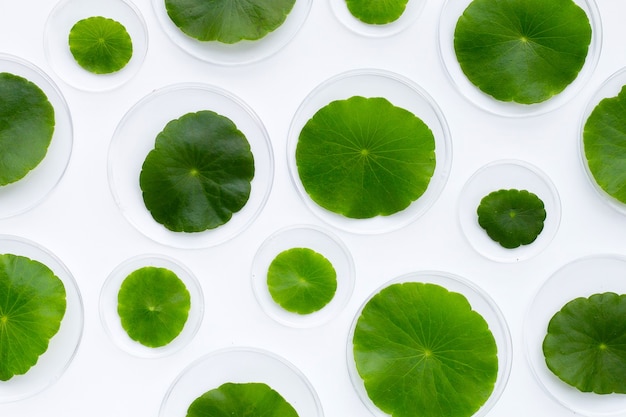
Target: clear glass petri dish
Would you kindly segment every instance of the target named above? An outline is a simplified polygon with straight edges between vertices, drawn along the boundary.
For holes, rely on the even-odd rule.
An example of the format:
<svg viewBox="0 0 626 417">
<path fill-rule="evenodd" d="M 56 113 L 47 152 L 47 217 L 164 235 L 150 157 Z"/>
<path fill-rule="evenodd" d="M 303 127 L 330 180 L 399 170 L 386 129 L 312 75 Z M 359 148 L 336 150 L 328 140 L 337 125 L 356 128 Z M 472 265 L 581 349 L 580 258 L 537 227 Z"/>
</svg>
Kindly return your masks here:
<svg viewBox="0 0 626 417">
<path fill-rule="evenodd" d="M 64 175 L 71 156 L 73 144 L 73 124 L 69 108 L 61 91 L 50 77 L 34 64 L 15 56 L 0 53 L 0 73 L 8 73 L 22 77 L 34 83 L 45 93 L 55 112 L 55 126 L 53 136 L 45 157 L 35 168 L 19 181 L 0 187 L 0 218 L 7 218 L 27 211 L 37 206 L 53 191 Z"/>
<path fill-rule="evenodd" d="M 44 47 L 45 55 L 52 69 L 64 82 L 73 87 L 81 90 L 94 92 L 111 90 L 120 87 L 134 77 L 142 66 L 148 49 L 148 31 L 144 20 L 140 11 L 129 0 L 62 0 L 54 7 L 47 19 L 44 31 Z M 97 16 L 105 17 L 115 20 L 123 25 L 131 37 L 133 48 L 132 58 L 125 67 L 116 72 L 108 74 L 94 74 L 81 67 L 75 60 L 70 51 L 68 41 L 70 30 L 80 20 Z"/>
<path fill-rule="evenodd" d="M 84 322 L 84 313 L 82 297 L 78 286 L 71 272 L 58 257 L 47 249 L 32 241 L 20 237 L 7 235 L 0 235 L 0 253 L 23 256 L 39 262 L 49 267 L 63 283 L 66 293 L 66 310 L 58 332 L 51 338 L 47 349 L 39 358 L 36 364 L 23 375 L 17 375 L 6 381 L 0 381 L 0 403 L 18 401 L 35 395 L 48 388 L 61 378 L 63 374 L 70 365 L 78 350 L 82 337 Z"/>
<path fill-rule="evenodd" d="M 180 248 L 204 248 L 214 246 L 229 240 L 247 228 L 257 217 L 268 199 L 272 184 L 274 172 L 274 160 L 268 134 L 262 122 L 250 107 L 239 98 L 216 86 L 200 84 L 177 84 L 154 91 L 132 106 L 119 123 L 111 140 L 108 156 L 108 180 L 113 197 L 119 208 L 128 221 L 139 231 L 149 238 L 164 245 Z M 139 182 L 139 177 L 145 157 L 154 146 L 155 138 L 168 122 L 194 111 L 210 110 L 229 118 L 247 138 L 254 156 L 255 172 L 248 203 L 225 224 L 216 228 L 196 233 L 172 232 L 154 220 L 144 204 Z"/>
<path fill-rule="evenodd" d="M 611 254 L 599 254 L 576 259 L 564 265 L 551 275 L 537 291 L 525 315 L 523 331 L 525 353 L 532 372 L 539 384 L 550 397 L 574 413 L 587 416 L 616 416 L 626 414 L 626 396 L 622 394 L 601 395 L 582 392 L 560 380 L 547 367 L 542 350 L 542 346 L 550 319 L 568 302 L 578 297 L 588 297 L 596 293 L 611 292 L 626 294 L 626 282 L 624 278 L 626 271 L 626 256 Z"/>
<path fill-rule="evenodd" d="M 128 259 L 115 268 L 107 278 L 101 290 L 99 304 L 101 322 L 107 334 L 117 347 L 134 356 L 146 358 L 156 358 L 171 355 L 188 345 L 194 337 L 198 330 L 202 321 L 204 312 L 204 300 L 201 285 L 195 276 L 188 268 L 178 261 L 167 256 L 155 254 L 145 254 Z M 121 285 L 128 275 L 143 267 L 154 267 L 165 268 L 175 273 L 184 284 L 189 292 L 191 300 L 191 305 L 187 320 L 180 334 L 167 345 L 155 348 L 146 346 L 130 338 L 128 334 L 122 326 L 117 310 L 118 303 L 117 298 Z"/>
<path fill-rule="evenodd" d="M 353 351 L 353 339 L 357 322 L 364 308 L 374 295 L 391 285 L 401 283 L 414 282 L 435 284 L 445 288 L 450 291 L 462 294 L 469 302 L 473 310 L 480 314 L 485 320 L 496 341 L 498 361 L 497 379 L 493 390 L 489 398 L 472 417 L 481 417 L 487 415 L 500 398 L 507 384 L 512 364 L 512 340 L 506 320 L 494 300 L 482 289 L 475 284 L 466 279 L 447 272 L 437 271 L 421 271 L 404 275 L 391 280 L 381 286 L 363 303 L 356 314 L 350 329 L 347 344 L 347 360 L 349 375 L 354 388 L 360 399 L 373 415 L 379 417 L 389 417 L 389 415 L 378 408 L 368 396 L 364 383 L 356 368 Z"/>
<path fill-rule="evenodd" d="M 398 19 L 392 22 L 384 24 L 369 24 L 364 22 L 353 16 L 347 6 L 346 0 L 329 0 L 331 8 L 335 16 L 343 25 L 357 34 L 369 37 L 382 37 L 391 36 L 401 32 L 411 26 L 417 20 L 423 9 L 426 2 L 425 0 L 409 0 L 403 13 Z"/>
<path fill-rule="evenodd" d="M 592 30 L 592 37 L 586 60 L 576 79 L 560 93 L 543 102 L 529 105 L 500 101 L 483 92 L 470 82 L 463 72 L 456 58 L 454 47 L 454 34 L 457 22 L 472 0 L 446 0 L 440 15 L 438 29 L 439 55 L 448 77 L 461 95 L 476 106 L 492 114 L 508 117 L 531 117 L 547 113 L 560 107 L 573 98 L 589 80 L 597 65 L 602 47 L 602 30 L 600 13 L 594 0 L 572 0 L 587 13 Z"/>
<path fill-rule="evenodd" d="M 460 194 L 458 208 L 460 225 L 464 235 L 472 247 L 479 253 L 487 258 L 501 262 L 516 262 L 532 258 L 543 251 L 552 241 L 558 230 L 561 218 L 561 205 L 558 191 L 548 176 L 538 168 L 526 162 L 518 160 L 499 160 L 486 165 L 473 174 L 466 183 Z M 477 209 L 482 199 L 490 193 L 502 189 L 511 189 L 526 190 L 536 195 L 543 201 L 546 212 L 546 218 L 543 229 L 537 238 L 533 243 L 512 249 L 505 248 L 490 238 L 485 231 L 478 223 Z"/>
<path fill-rule="evenodd" d="M 257 300 L 266 314 L 281 324 L 294 327 L 312 327 L 321 325 L 331 320 L 339 314 L 347 303 L 353 291 L 354 285 L 354 262 L 348 249 L 342 241 L 334 234 L 326 230 L 315 226 L 301 225 L 282 229 L 269 236 L 258 249 L 253 260 L 251 274 L 253 291 Z M 293 248 L 309 248 L 324 256 L 333 266 L 337 275 L 337 288 L 335 294 L 330 302 L 320 310 L 313 313 L 303 315 L 287 311 L 273 300 L 267 287 L 267 273 L 269 266 L 276 256 L 282 252 Z"/>
<path fill-rule="evenodd" d="M 360 69 L 345 72 L 330 78 L 311 91 L 296 111 L 289 128 L 287 150 L 287 162 L 293 184 L 302 199 L 311 212 L 331 226 L 349 232 L 361 234 L 379 234 L 399 229 L 414 221 L 426 212 L 435 202 L 443 190 L 448 178 L 452 159 L 452 147 L 449 129 L 445 118 L 437 104 L 426 91 L 410 80 L 398 74 L 381 69 Z M 368 219 L 352 219 L 329 211 L 316 204 L 307 194 L 300 180 L 297 168 L 295 155 L 300 132 L 309 119 L 321 108 L 335 100 L 346 99 L 357 95 L 365 97 L 384 97 L 394 105 L 408 110 L 421 119 L 432 130 L 435 140 L 436 168 L 425 193 L 404 210 L 389 216 L 379 216 Z"/>
<path fill-rule="evenodd" d="M 174 24 L 168 15 L 165 5 L 165 0 L 152 0 L 152 5 L 159 24 L 171 41 L 184 51 L 201 60 L 216 64 L 228 66 L 249 64 L 260 61 L 277 53 L 292 40 L 304 24 L 308 16 L 313 0 L 297 0 L 282 25 L 259 40 L 251 41 L 244 40 L 233 44 L 228 44 L 216 41 L 201 41 L 185 34 Z"/>
<path fill-rule="evenodd" d="M 217 388 L 225 383 L 246 383 L 250 382 L 265 383 L 280 394 L 284 399 L 292 405 L 300 417 L 323 417 L 322 407 L 314 388 L 303 374 L 291 363 L 275 354 L 257 348 L 241 347 L 218 350 L 201 357 L 184 369 L 174 381 L 168 390 L 162 402 L 159 413 L 159 417 L 176 417 L 185 415 L 190 404 L 197 398 L 209 390 Z"/>
<path fill-rule="evenodd" d="M 613 74 L 605 80 L 591 97 L 585 108 L 581 118 L 579 134 L 579 154 L 583 169 L 592 187 L 597 191 L 597 195 L 606 203 L 611 207 L 622 213 L 626 214 L 626 204 L 620 201 L 606 192 L 596 181 L 589 167 L 584 147 L 584 127 L 590 115 L 596 107 L 603 99 L 617 97 L 623 87 L 626 86 L 626 68 L 622 68 Z"/>
</svg>

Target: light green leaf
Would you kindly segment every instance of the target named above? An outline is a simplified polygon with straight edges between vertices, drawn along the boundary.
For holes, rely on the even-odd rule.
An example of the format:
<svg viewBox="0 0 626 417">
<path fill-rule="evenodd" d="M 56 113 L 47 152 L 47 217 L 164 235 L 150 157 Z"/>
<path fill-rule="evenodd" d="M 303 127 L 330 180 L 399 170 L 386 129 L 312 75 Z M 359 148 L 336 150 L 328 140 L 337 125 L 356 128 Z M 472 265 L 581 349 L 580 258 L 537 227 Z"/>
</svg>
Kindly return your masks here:
<svg viewBox="0 0 626 417">
<path fill-rule="evenodd" d="M 367 24 L 386 24 L 395 21 L 401 17 L 405 10 L 408 0 L 345 0 L 349 11 L 353 16 Z"/>
<path fill-rule="evenodd" d="M 395 106 L 384 98 L 367 98 L 355 96 L 348 99 L 334 101 L 319 110 L 305 125 L 300 133 L 296 150 L 296 160 L 299 176 L 304 188 L 313 201 L 327 210 L 352 218 L 369 218 L 394 214 L 406 208 L 426 191 L 435 168 L 435 140 L 432 132 L 422 120 L 407 110 Z"/>
</svg>

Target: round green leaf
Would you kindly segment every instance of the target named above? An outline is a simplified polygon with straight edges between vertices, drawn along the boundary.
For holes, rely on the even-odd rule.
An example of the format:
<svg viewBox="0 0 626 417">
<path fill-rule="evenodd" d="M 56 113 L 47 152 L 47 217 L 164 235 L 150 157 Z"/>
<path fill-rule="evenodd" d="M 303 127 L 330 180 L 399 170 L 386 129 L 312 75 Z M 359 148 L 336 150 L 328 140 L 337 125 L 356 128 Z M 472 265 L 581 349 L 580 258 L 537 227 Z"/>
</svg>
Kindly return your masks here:
<svg viewBox="0 0 626 417">
<path fill-rule="evenodd" d="M 48 348 L 50 340 L 58 331 L 66 310 L 66 292 L 63 282 L 45 265 L 37 261 L 21 256 L 3 253 L 0 257 L 0 380 L 6 381 L 17 375 L 25 374 L 30 368 L 36 364 L 39 358 Z"/>
<path fill-rule="evenodd" d="M 625 204 L 626 202 L 626 121 L 623 116 L 626 105 L 626 86 L 621 89 L 618 96 L 604 99 L 595 107 L 585 123 L 583 133 L 584 150 L 589 169 L 599 187 L 603 189 L 606 193 Z"/>
<path fill-rule="evenodd" d="M 497 242 L 505 248 L 511 249 L 534 242 L 543 229 L 546 213 L 543 201 L 536 195 L 526 190 L 504 189 L 490 193 L 482 199 L 477 209 L 478 223 L 484 229 L 491 239 Z"/>
<path fill-rule="evenodd" d="M 118 293 L 118 303 L 117 310 L 123 327 L 131 339 L 149 347 L 158 347 L 165 346 L 177 337 L 183 329 L 188 317 L 191 303 L 190 295 L 185 285 L 175 273 L 165 268 L 157 267 L 143 267 L 128 275 L 123 282 Z"/>
<path fill-rule="evenodd" d="M 454 47 L 458 61 L 467 78 L 482 91 L 500 101 L 512 101 L 524 104 L 529 104 L 542 102 L 561 92 L 574 81 L 584 64 L 591 40 L 592 30 L 586 13 L 573 0 L 473 0 L 457 22 L 454 35 Z"/>
<path fill-rule="evenodd" d="M 295 4 L 295 0 L 214 0 L 210 1 L 200 0 L 165 0 L 166 10 L 170 18 L 177 27 L 188 36 L 203 41 L 216 41 L 231 44 L 244 40 L 259 40 L 282 25 Z"/>
<path fill-rule="evenodd" d="M 543 351 L 548 368 L 563 381 L 583 392 L 593 392 L 599 394 L 619 393 L 626 394 L 626 296 L 608 292 L 593 295 L 587 298 L 581 297 L 570 301 L 558 312 L 550 320 L 543 344 Z"/>
<path fill-rule="evenodd" d="M 345 0 L 349 11 L 353 16 L 367 24 L 386 24 L 397 20 L 405 11 L 408 0 Z"/>
<path fill-rule="evenodd" d="M 46 154 L 54 133 L 55 121 L 54 109 L 44 92 L 37 85 L 22 77 L 5 72 L 0 74 L 0 186 L 15 182 L 23 178 L 42 161 Z"/>
<path fill-rule="evenodd" d="M 221 417 L 298 417 L 296 410 L 276 391 L 264 383 L 226 383 L 205 393 L 193 401 L 187 412 L 187 417 L 206 417 L 210 416 Z"/>
<path fill-rule="evenodd" d="M 337 286 L 337 274 L 331 262 L 321 254 L 309 248 L 292 248 L 279 253 L 270 264 L 267 274 L 268 289 L 273 300 L 286 310 L 292 312 L 300 314 L 308 314 L 320 310 L 333 299 Z"/>
<path fill-rule="evenodd" d="M 131 37 L 124 26 L 116 20 L 99 16 L 95 16 L 80 20 L 74 24 L 69 33 L 69 46 L 71 53 L 78 64 L 86 70 L 96 74 L 106 74 L 116 72 L 125 67 L 131 59 L 133 50 Z"/>
<path fill-rule="evenodd" d="M 248 141 L 244 135 L 230 119 L 210 111 L 200 111 L 195 113 L 190 113 L 168 123 L 156 138 L 155 147 L 146 157 L 140 175 L 140 184 L 145 205 L 156 221 L 173 231 L 180 232 L 199 232 L 215 228 L 224 224 L 232 218 L 232 214 L 242 209 L 248 200 L 251 190 L 251 184 L 254 174 L 254 161 Z"/>
<path fill-rule="evenodd" d="M 312 200 L 325 209 L 352 218 L 370 218 L 380 215 L 390 215 L 405 209 L 425 192 L 435 169 L 435 140 L 432 132 L 424 122 L 412 113 L 394 105 L 384 98 L 367 98 L 355 96 L 348 99 L 334 101 L 317 111 L 300 132 L 296 150 L 296 163 L 302 185 Z"/>
<path fill-rule="evenodd" d="M 497 347 L 494 337 L 483 317 L 473 309 L 463 294 L 448 291 L 439 285 L 427 283 L 409 282 L 388 286 L 372 297 L 364 307 L 356 323 L 353 339 L 353 349 L 356 368 L 364 383 L 368 396 L 379 409 L 395 417 L 470 417 L 488 400 L 494 388 L 498 370 Z"/>
</svg>

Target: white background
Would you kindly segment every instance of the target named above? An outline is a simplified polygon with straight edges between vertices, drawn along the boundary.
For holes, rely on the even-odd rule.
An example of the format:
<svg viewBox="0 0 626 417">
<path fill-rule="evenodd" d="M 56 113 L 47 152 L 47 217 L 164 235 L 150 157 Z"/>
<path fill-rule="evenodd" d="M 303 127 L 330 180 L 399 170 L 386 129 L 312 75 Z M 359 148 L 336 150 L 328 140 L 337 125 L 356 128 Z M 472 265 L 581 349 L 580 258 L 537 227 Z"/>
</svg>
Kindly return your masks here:
<svg viewBox="0 0 626 417">
<path fill-rule="evenodd" d="M 480 285 L 499 305 L 510 327 L 513 344 L 513 364 L 507 388 L 489 415 L 565 417 L 575 415 L 549 397 L 533 378 L 524 354 L 522 327 L 526 309 L 539 285 L 564 264 L 585 255 L 624 252 L 626 217 L 603 202 L 588 181 L 578 155 L 579 127 L 584 107 L 593 93 L 607 77 L 626 64 L 625 6 L 619 0 L 598 0 L 603 25 L 603 43 L 600 61 L 590 81 L 569 103 L 551 113 L 534 118 L 510 119 L 491 115 L 464 100 L 447 77 L 438 56 L 437 25 L 443 1 L 429 0 L 418 20 L 401 34 L 384 38 L 367 38 L 351 32 L 335 18 L 327 0 L 315 0 L 307 20 L 293 41 L 277 54 L 259 63 L 225 68 L 195 59 L 174 45 L 159 27 L 149 0 L 135 0 L 147 23 L 150 39 L 147 57 L 137 76 L 119 89 L 101 94 L 75 90 L 53 75 L 43 51 L 44 24 L 56 0 L 18 1 L 0 0 L 0 51 L 29 60 L 53 76 L 66 97 L 74 122 L 74 146 L 70 164 L 62 181 L 43 203 L 26 213 L 0 221 L 0 233 L 17 235 L 35 241 L 54 252 L 74 274 L 84 300 L 85 322 L 83 338 L 76 357 L 57 383 L 38 395 L 15 403 L 0 404 L 0 417 L 22 417 L 40 415 L 60 417 L 156 417 L 163 397 L 175 377 L 193 360 L 217 349 L 235 346 L 250 346 L 269 350 L 287 359 L 305 374 L 317 391 L 326 417 L 365 416 L 369 414 L 350 383 L 346 362 L 346 339 L 353 317 L 364 300 L 386 281 L 413 271 L 442 270 L 462 276 Z M 453 159 L 449 181 L 440 197 L 425 215 L 404 229 L 382 235 L 366 236 L 335 231 L 352 251 L 356 267 L 356 286 L 347 307 L 329 324 L 308 330 L 284 327 L 265 315 L 255 300 L 250 283 L 250 266 L 256 250 L 268 235 L 287 225 L 323 223 L 309 212 L 290 181 L 286 163 L 286 139 L 291 118 L 306 95 L 321 82 L 341 72 L 360 68 L 380 68 L 396 72 L 415 81 L 433 96 L 446 116 L 452 135 Z M 177 250 L 149 241 L 126 221 L 114 203 L 107 182 L 107 149 L 116 125 L 131 106 L 154 89 L 180 82 L 203 82 L 227 89 L 247 102 L 262 119 L 271 137 L 276 163 L 273 188 L 265 209 L 248 230 L 226 244 L 202 250 Z M 99 319 L 98 302 L 100 290 L 108 274 L 125 259 L 144 253 L 162 253 L 178 259 L 197 275 L 205 292 L 205 318 L 197 335 L 185 349 L 163 359 L 139 359 L 121 350 L 108 339 Z M 536 257 L 519 263 L 497 263 L 476 254 L 461 232 L 457 210 L 462 186 L 477 169 L 494 160 L 518 158 L 540 167 L 556 184 L 562 203 L 562 223 L 551 245 Z"/>
</svg>

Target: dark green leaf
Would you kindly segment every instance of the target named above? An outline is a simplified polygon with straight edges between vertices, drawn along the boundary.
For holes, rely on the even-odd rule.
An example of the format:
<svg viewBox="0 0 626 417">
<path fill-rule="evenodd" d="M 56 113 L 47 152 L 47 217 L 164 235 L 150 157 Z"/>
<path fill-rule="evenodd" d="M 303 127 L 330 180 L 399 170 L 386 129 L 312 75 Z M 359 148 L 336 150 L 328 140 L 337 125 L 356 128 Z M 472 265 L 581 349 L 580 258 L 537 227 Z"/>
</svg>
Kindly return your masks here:
<svg viewBox="0 0 626 417">
<path fill-rule="evenodd" d="M 501 101 L 511 101 L 526 104 L 542 102 L 559 93 L 574 81 L 584 64 L 591 40 L 592 32 L 588 17 L 582 9 L 571 0 L 473 0 L 458 20 L 454 36 L 454 47 L 459 64 L 470 81 L 484 92 Z"/>
<path fill-rule="evenodd" d="M 182 232 L 198 232 L 215 228 L 228 222 L 234 213 L 242 209 L 248 200 L 251 189 L 251 182 L 254 175 L 254 161 L 248 141 L 244 135 L 230 119 L 210 111 L 202 111 L 195 113 L 190 113 L 168 123 L 162 132 L 156 137 L 155 147 L 146 157 L 140 175 L 140 186 L 143 192 L 144 203 L 156 221 L 173 231 Z"/>
<path fill-rule="evenodd" d="M 295 0 L 214 0 L 210 1 L 202 0 L 165 0 L 165 4 L 168 15 L 175 25 L 190 37 L 203 41 L 217 41 L 230 44 L 245 40 L 259 40 L 282 25 L 295 4 Z"/>
<path fill-rule="evenodd" d="M 580 297 L 569 302 L 553 316 L 549 323 L 546 336 L 543 342 L 543 351 L 548 368 L 563 381 L 583 392 L 593 392 L 599 394 L 619 393 L 626 394 L 626 296 L 608 292 L 593 295 L 588 298 Z"/>
<path fill-rule="evenodd" d="M 487 401 L 493 390 L 497 378 L 498 363 L 496 342 L 483 317 L 473 310 L 467 299 L 460 293 L 451 292 L 436 284 L 412 282 L 389 285 L 372 297 L 364 307 L 356 324 L 353 340 L 354 358 L 358 372 L 363 380 L 369 397 L 378 408 L 394 417 L 470 417 Z"/>
<path fill-rule="evenodd" d="M 62 281 L 46 265 L 28 258 L 11 254 L 1 254 L 0 259 L 0 380 L 6 381 L 17 375 L 25 374 L 30 368 L 36 364 L 40 356 L 48 349 L 49 341 L 58 331 L 66 310 L 66 292 Z"/>
<path fill-rule="evenodd" d="M 351 14 L 358 19 L 368 24 L 386 24 L 395 21 L 404 13 L 408 0 L 345 0 L 348 8 Z"/>
<path fill-rule="evenodd" d="M 390 215 L 405 209 L 425 192 L 435 169 L 435 140 L 432 132 L 424 122 L 409 111 L 393 105 L 386 98 L 367 98 L 355 96 L 348 99 L 334 101 L 319 110 L 305 125 L 300 134 L 296 151 L 296 162 L 302 185 L 312 200 L 325 209 L 352 218 L 369 218 L 381 215 Z"/>
<path fill-rule="evenodd" d="M 546 213 L 543 201 L 536 195 L 526 190 L 504 189 L 489 194 L 482 199 L 477 209 L 478 221 L 480 226 L 486 231 L 490 238 L 506 248 L 511 249 L 534 242 L 543 229 Z"/>
<path fill-rule="evenodd" d="M 37 85 L 22 77 L 8 73 L 0 73 L 0 186 L 15 182 L 22 178 L 42 161 L 46 154 L 54 133 L 55 121 L 54 109 L 44 92 Z"/>
</svg>

